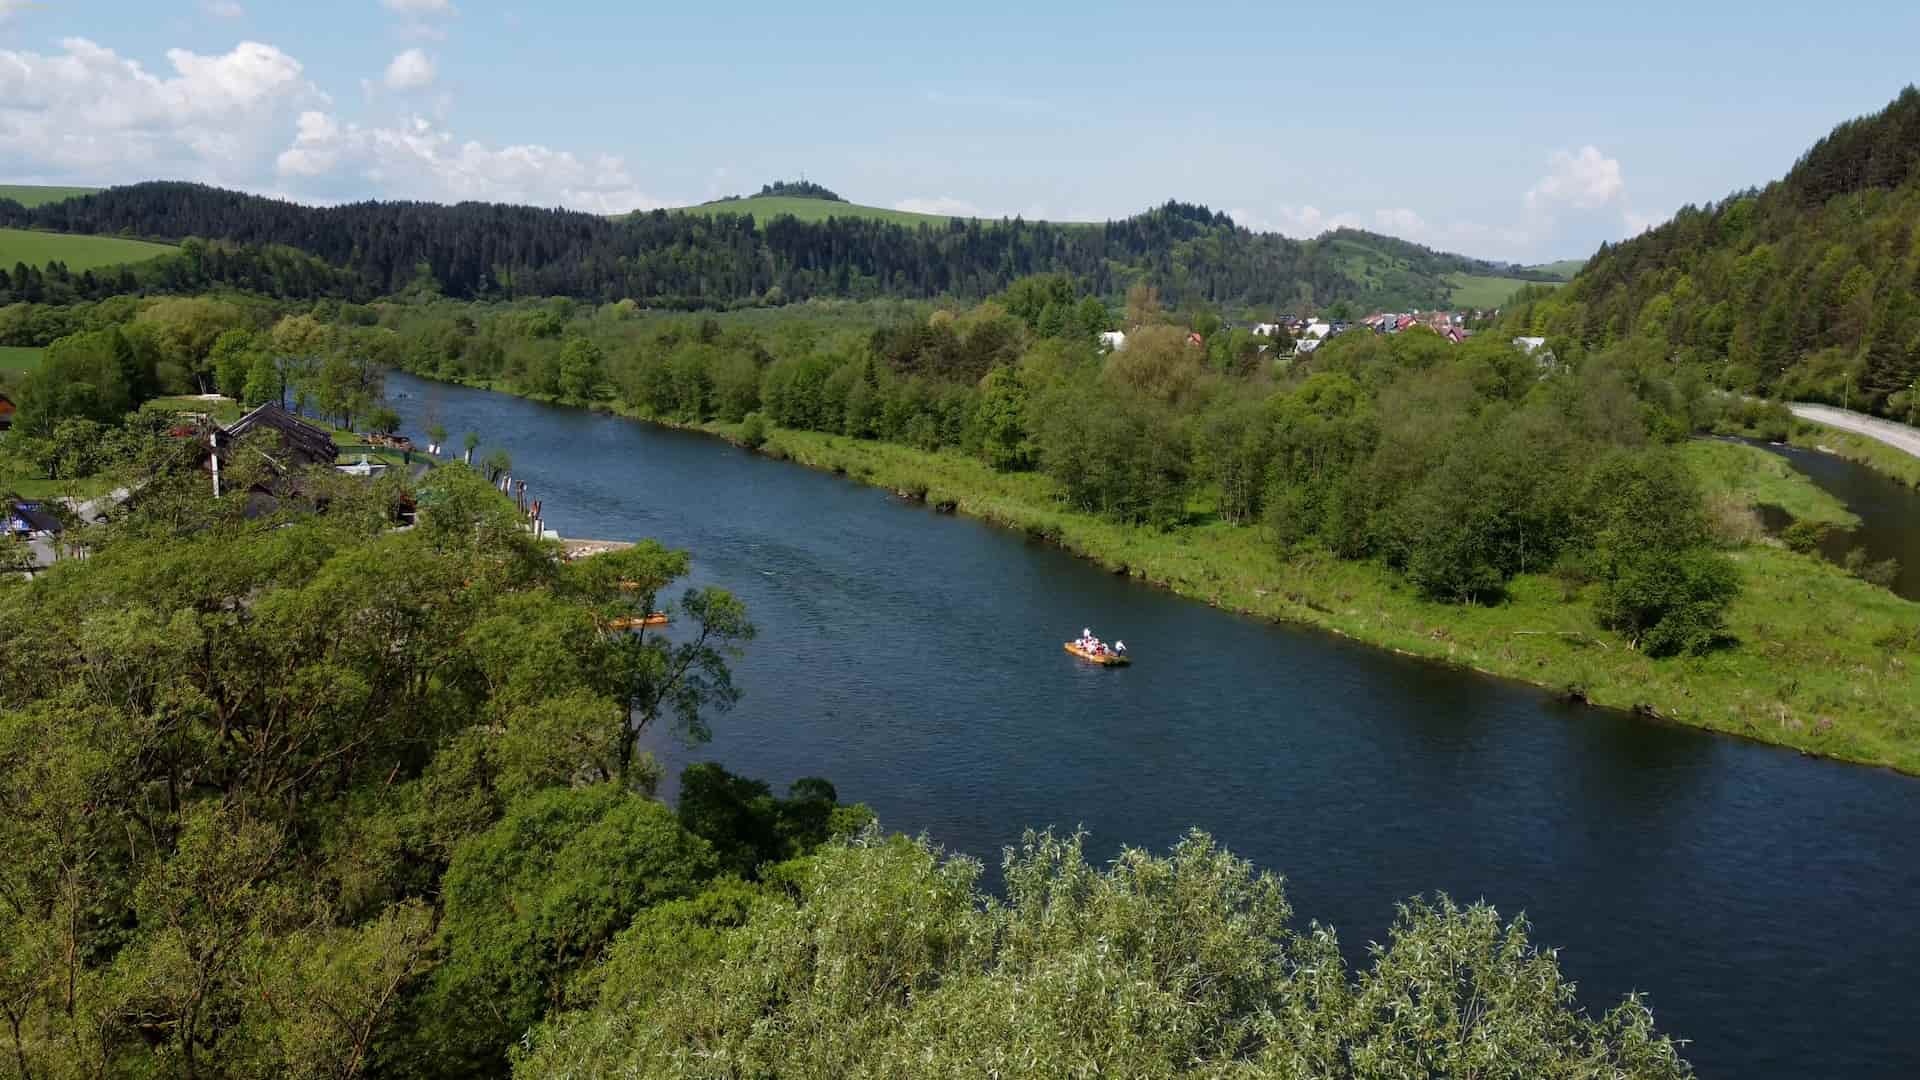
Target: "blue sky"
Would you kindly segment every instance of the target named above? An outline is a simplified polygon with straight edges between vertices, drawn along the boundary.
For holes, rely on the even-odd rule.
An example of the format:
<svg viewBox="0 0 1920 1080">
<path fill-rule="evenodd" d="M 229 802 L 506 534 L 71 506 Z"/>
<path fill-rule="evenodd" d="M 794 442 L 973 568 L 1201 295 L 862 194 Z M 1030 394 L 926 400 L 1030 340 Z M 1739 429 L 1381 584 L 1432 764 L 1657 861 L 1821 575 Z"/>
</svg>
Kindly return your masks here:
<svg viewBox="0 0 1920 1080">
<path fill-rule="evenodd" d="M 0 181 L 99 184 L 178 176 L 313 201 L 379 197 L 503 199 L 608 211 L 701 201 L 803 173 L 862 203 L 951 212 L 1101 220 L 1175 197 L 1229 211 L 1246 224 L 1299 236 L 1350 223 L 1468 254 L 1530 261 L 1580 256 L 1694 203 L 1773 178 L 1837 121 L 1879 108 L 1915 78 L 1920 4 L 1855 0 L 1841 16 L 1722 0 L 1607 5 L 1350 3 L 978 3 L 935 10 L 903 3 L 640 4 L 610 0 L 339 0 L 326 4 L 225 0 L 0 0 Z"/>
</svg>

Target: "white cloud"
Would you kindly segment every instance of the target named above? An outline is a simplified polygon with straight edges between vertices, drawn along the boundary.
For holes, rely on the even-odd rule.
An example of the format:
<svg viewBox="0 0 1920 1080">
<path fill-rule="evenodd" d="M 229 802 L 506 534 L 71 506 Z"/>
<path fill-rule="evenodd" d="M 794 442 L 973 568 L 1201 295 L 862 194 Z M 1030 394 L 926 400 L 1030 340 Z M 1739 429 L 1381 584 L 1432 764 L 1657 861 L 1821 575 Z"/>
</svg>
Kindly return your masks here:
<svg viewBox="0 0 1920 1080">
<path fill-rule="evenodd" d="M 432 84 L 436 76 L 436 69 L 432 60 L 419 48 L 404 50 L 394 57 L 385 70 L 383 78 L 385 86 L 391 90 L 405 92 L 424 88 Z"/>
<path fill-rule="evenodd" d="M 1551 156 L 1548 174 L 1540 179 L 1526 194 L 1524 199 L 1527 209 L 1550 212 L 1554 207 L 1569 207 L 1582 210 L 1599 209 L 1625 197 L 1626 189 L 1620 162 L 1604 155 L 1595 146 L 1587 145 L 1574 152 L 1559 149 Z"/>
<path fill-rule="evenodd" d="M 908 212 L 941 216 L 990 218 L 999 216 L 989 213 L 974 203 L 951 196 L 941 196 L 928 198 L 910 198 L 899 200 L 893 204 L 893 209 Z"/>
<path fill-rule="evenodd" d="M 451 16 L 456 10 L 451 0 L 382 0 L 383 7 L 400 14 L 414 17 L 437 16 Z"/>
<path fill-rule="evenodd" d="M 1423 236 L 1429 231 L 1427 223 L 1414 210 L 1403 208 L 1377 209 L 1374 214 L 1374 225 L 1378 230 L 1407 238 Z"/>
<path fill-rule="evenodd" d="M 1363 228 L 1365 219 L 1358 214 L 1346 212 L 1329 215 L 1317 207 L 1309 204 L 1300 206 L 1282 205 L 1270 212 L 1236 208 L 1226 212 L 1237 224 L 1256 232 L 1277 232 L 1290 237 L 1302 239 L 1315 237 L 1338 228 Z"/>
<path fill-rule="evenodd" d="M 615 213 L 670 205 L 640 190 L 623 159 L 606 154 L 588 159 L 535 144 L 491 148 L 476 141 L 462 142 L 421 116 L 399 127 L 367 127 L 343 122 L 322 111 L 307 111 L 298 118 L 295 141 L 276 159 L 279 173 L 297 186 L 316 189 L 359 178 L 386 197 L 454 201 L 477 200 L 564 207 L 598 213 Z"/>
<path fill-rule="evenodd" d="M 327 98 L 303 77 L 301 63 L 273 46 L 245 41 L 221 55 L 202 55 L 178 48 L 165 53 L 174 73 L 164 77 L 85 38 L 67 38 L 55 54 L 0 49 L 0 158 L 48 175 L 66 175 L 95 184 L 167 176 L 234 182 L 254 173 L 294 110 L 326 102 Z"/>
<path fill-rule="evenodd" d="M 1630 208 L 1622 213 L 1628 237 L 1637 236 L 1666 222 L 1671 215 L 1638 213 Z"/>
<path fill-rule="evenodd" d="M 202 9 L 209 15 L 217 18 L 230 19 L 236 19 L 244 17 L 246 9 L 236 0 L 203 0 Z"/>
</svg>

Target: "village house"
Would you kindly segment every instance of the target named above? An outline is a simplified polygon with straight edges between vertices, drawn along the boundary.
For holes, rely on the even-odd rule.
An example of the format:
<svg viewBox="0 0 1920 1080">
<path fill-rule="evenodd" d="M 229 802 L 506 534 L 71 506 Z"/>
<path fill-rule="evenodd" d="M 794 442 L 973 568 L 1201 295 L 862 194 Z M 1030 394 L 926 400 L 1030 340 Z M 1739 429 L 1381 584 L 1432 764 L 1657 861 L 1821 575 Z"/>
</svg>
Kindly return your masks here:
<svg viewBox="0 0 1920 1080">
<path fill-rule="evenodd" d="M 1115 352 L 1124 350 L 1126 346 L 1127 336 L 1123 331 L 1108 331 L 1100 334 L 1100 343 L 1102 348 L 1110 352 Z"/>
</svg>

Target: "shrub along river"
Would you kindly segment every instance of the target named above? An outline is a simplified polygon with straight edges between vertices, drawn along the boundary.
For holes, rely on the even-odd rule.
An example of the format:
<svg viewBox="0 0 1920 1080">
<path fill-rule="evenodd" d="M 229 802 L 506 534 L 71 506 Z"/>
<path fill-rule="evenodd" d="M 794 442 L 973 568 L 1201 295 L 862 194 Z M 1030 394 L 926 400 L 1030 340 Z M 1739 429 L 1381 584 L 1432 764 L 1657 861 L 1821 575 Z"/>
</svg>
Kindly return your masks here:
<svg viewBox="0 0 1920 1080">
<path fill-rule="evenodd" d="M 652 740 L 669 769 L 709 758 L 780 787 L 801 776 L 823 775 L 897 831 L 920 832 L 993 865 L 1026 826 L 1085 827 L 1098 854 L 1128 844 L 1163 849 L 1189 827 L 1201 827 L 1256 864 L 1284 875 L 1298 915 L 1336 925 L 1351 956 L 1385 933 L 1398 899 L 1437 890 L 1527 916 L 1596 1009 L 1640 990 L 1704 1076 L 1920 1076 L 1920 780 L 1555 701 L 1545 692 L 1398 657 L 1323 634 L 1236 617 L 1112 576 L 1059 551 L 965 518 L 944 517 L 848 480 L 756 457 L 705 436 L 393 374 L 388 391 L 416 439 L 432 419 L 506 449 L 554 528 L 571 537 L 658 540 L 694 553 L 696 583 L 722 584 L 744 598 L 761 634 L 734 668 L 745 698 L 696 751 Z M 1084 627 L 1130 645 L 1132 669 L 1098 670 L 1066 656 L 1060 645 Z"/>
</svg>

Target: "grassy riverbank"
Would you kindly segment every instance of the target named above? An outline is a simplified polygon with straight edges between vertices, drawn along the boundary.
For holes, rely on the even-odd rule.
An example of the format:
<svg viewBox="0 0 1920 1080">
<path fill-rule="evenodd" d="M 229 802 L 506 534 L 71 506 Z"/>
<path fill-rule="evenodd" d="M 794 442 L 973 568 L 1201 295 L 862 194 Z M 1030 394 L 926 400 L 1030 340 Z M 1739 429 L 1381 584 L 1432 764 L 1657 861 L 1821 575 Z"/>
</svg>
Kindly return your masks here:
<svg viewBox="0 0 1920 1080">
<path fill-rule="evenodd" d="M 1910 488 L 1920 489 L 1920 458 L 1870 437 L 1796 418 L 1792 426 L 1788 441 L 1794 446 L 1828 452 L 1870 468 Z"/>
<path fill-rule="evenodd" d="M 1760 505 L 1775 505 L 1801 521 L 1810 521 L 1845 528 L 1856 526 L 1861 522 L 1841 501 L 1795 470 L 1785 458 L 1754 446 L 1734 442 L 1698 439 L 1683 446 L 1681 452 L 1710 498 L 1721 494 L 1750 510 Z"/>
<path fill-rule="evenodd" d="M 1505 603 L 1486 608 L 1431 603 L 1385 566 L 1310 553 L 1283 559 L 1261 530 L 1208 522 L 1160 532 L 1065 509 L 1051 480 L 1037 473 L 999 473 L 971 457 L 807 431 L 775 429 L 762 452 L 918 497 L 1052 543 L 1112 570 L 1226 610 L 1310 625 L 1396 652 L 1521 681 L 1590 701 L 1826 756 L 1920 772 L 1920 607 L 1826 563 L 1761 540 L 1731 552 L 1745 586 L 1728 619 L 1733 645 L 1700 658 L 1649 659 L 1595 626 L 1590 605 L 1545 574 L 1516 577 Z M 1737 443 L 1699 443 L 1684 450 L 1710 490 L 1725 490 L 1747 506 L 1771 502 L 1812 520 L 1844 521 L 1846 509 L 1774 455 Z M 695 429 L 737 440 L 739 426 L 716 422 Z M 601 409 L 636 415 L 602 402 Z"/>
</svg>

